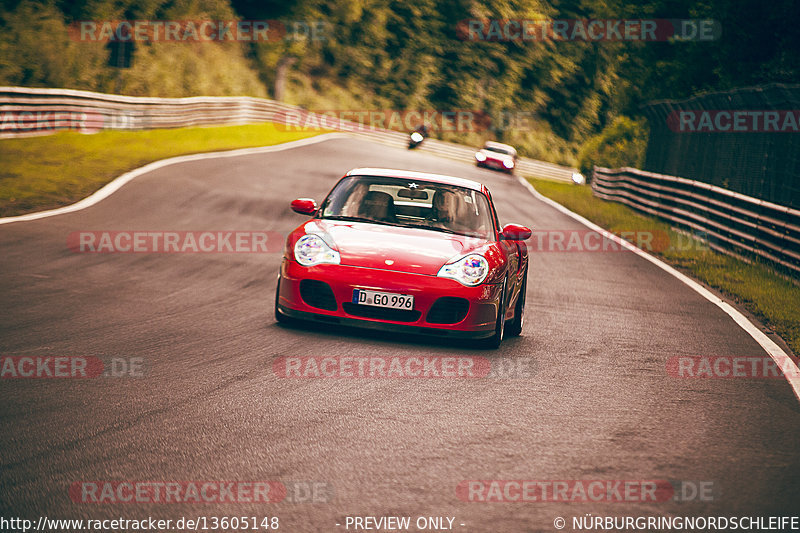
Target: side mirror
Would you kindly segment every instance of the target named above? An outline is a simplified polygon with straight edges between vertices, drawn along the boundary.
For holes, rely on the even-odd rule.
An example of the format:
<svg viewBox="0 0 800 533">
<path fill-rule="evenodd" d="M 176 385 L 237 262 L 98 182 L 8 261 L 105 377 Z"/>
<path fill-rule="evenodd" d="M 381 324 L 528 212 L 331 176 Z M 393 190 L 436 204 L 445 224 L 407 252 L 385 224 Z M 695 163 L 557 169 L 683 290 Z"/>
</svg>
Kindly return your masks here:
<svg viewBox="0 0 800 533">
<path fill-rule="evenodd" d="M 301 199 L 296 199 L 291 202 L 291 209 L 297 213 L 307 215 L 312 215 L 316 212 L 317 208 L 316 202 L 312 199 L 306 198 L 299 198 Z"/>
<path fill-rule="evenodd" d="M 531 237 L 533 231 L 527 227 L 515 224 L 507 224 L 502 228 L 501 239 L 512 241 L 523 241 Z"/>
</svg>

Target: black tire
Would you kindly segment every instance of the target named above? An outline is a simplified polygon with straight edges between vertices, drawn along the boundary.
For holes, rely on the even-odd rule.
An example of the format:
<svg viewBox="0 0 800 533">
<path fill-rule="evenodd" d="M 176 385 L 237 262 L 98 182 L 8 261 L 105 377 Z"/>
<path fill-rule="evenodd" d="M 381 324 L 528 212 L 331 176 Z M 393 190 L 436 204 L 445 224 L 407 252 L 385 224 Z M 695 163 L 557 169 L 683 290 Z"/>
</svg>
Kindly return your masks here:
<svg viewBox="0 0 800 533">
<path fill-rule="evenodd" d="M 487 349 L 497 349 L 501 344 L 504 336 L 505 324 L 505 316 L 506 312 L 505 303 L 505 295 L 507 288 L 507 279 L 505 279 L 502 286 L 499 304 L 498 315 L 494 334 L 490 338 L 484 339 L 483 344 Z"/>
<path fill-rule="evenodd" d="M 275 320 L 279 323 L 285 324 L 290 322 L 290 317 L 287 316 L 280 312 L 278 304 L 279 302 L 280 288 L 280 284 L 281 278 L 279 274 L 275 293 L 275 297 L 274 310 Z"/>
<path fill-rule="evenodd" d="M 506 336 L 511 337 L 520 335 L 522 331 L 524 323 L 524 316 L 527 282 L 527 268 L 526 270 L 521 289 L 515 305 L 514 319 L 506 325 Z"/>
</svg>

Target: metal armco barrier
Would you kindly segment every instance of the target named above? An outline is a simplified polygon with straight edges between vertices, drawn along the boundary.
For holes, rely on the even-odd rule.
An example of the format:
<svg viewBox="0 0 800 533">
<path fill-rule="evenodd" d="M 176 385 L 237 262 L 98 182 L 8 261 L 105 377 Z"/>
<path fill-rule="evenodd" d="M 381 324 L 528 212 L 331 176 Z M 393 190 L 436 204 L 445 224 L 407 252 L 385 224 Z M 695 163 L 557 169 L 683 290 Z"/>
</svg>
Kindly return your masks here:
<svg viewBox="0 0 800 533">
<path fill-rule="evenodd" d="M 726 91 L 702 94 L 681 101 L 671 100 L 651 102 L 641 108 L 651 126 L 643 170 L 669 175 L 685 176 L 754 197 L 800 209 L 800 97 L 800 84 L 773 83 L 759 86 L 739 88 Z M 767 118 L 771 113 L 774 123 Z"/>
<path fill-rule="evenodd" d="M 231 125 L 262 122 L 275 122 L 290 125 L 292 115 L 317 116 L 300 108 L 267 99 L 248 97 L 197 97 L 177 98 L 133 97 L 65 89 L 47 89 L 16 87 L 0 87 L 0 138 L 51 134 L 63 130 L 75 130 L 91 133 L 106 129 L 137 130 L 212 125 Z M 398 147 L 405 146 L 408 141 L 408 133 L 367 127 L 353 122 L 337 121 L 335 130 L 350 132 L 354 135 Z M 519 158 L 518 173 L 569 182 L 575 169 L 526 158 Z M 474 148 L 428 138 L 417 150 L 474 163 Z M 333 121 L 325 120 L 326 126 Z"/>
<path fill-rule="evenodd" d="M 594 195 L 600 198 L 623 203 L 639 211 L 665 219 L 681 227 L 688 228 L 699 234 L 712 248 L 725 252 L 753 254 L 791 270 L 795 275 L 800 273 L 800 211 L 755 198 L 702 182 L 629 168 L 611 169 L 595 167 L 593 172 L 592 187 Z"/>
</svg>

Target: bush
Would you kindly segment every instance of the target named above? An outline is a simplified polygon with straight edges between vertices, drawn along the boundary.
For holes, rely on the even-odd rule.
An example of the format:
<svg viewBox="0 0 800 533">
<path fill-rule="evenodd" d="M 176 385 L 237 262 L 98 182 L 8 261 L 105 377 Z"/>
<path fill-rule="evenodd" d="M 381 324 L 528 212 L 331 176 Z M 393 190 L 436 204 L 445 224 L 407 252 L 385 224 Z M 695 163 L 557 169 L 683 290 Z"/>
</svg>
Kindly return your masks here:
<svg viewBox="0 0 800 533">
<path fill-rule="evenodd" d="M 266 91 L 247 57 L 249 46 L 241 42 L 137 42 L 131 68 L 119 69 L 108 65 L 109 51 L 104 41 L 78 41 L 70 37 L 68 18 L 57 5 L 70 3 L 50 0 L 22 0 L 12 10 L 0 2 L 0 85 L 81 89 L 103 92 L 118 92 L 129 95 L 174 97 L 204 95 L 218 96 L 237 95 L 266 96 Z M 201 2 L 174 2 L 157 0 L 143 3 L 135 9 L 137 19 L 190 20 L 232 20 L 237 17 L 228 0 L 205 0 Z M 80 16 L 87 19 L 120 20 L 125 18 L 125 1 L 98 0 L 86 3 Z"/>
<path fill-rule="evenodd" d="M 623 116 L 619 116 L 598 134 L 590 138 L 580 149 L 578 155 L 578 168 L 588 178 L 591 174 L 593 166 L 598 166 L 610 168 L 631 167 L 641 168 L 643 165 L 649 130 L 644 119 L 636 120 Z"/>
<path fill-rule="evenodd" d="M 82 88 L 93 90 L 98 88 L 108 70 L 105 66 L 107 52 L 103 44 L 94 42 L 81 43 L 70 40 L 67 26 L 63 19 L 63 14 L 52 3 L 23 0 L 14 11 L 5 11 L 0 4 L 0 85 L 18 85 L 34 87 L 59 87 Z"/>
</svg>

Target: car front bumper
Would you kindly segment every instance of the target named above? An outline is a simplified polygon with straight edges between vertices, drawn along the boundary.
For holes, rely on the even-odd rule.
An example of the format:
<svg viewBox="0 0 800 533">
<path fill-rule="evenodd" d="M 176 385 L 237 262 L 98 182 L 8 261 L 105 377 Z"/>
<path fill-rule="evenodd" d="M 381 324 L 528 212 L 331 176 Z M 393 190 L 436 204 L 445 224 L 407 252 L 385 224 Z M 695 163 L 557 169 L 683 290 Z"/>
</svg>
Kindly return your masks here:
<svg viewBox="0 0 800 533">
<path fill-rule="evenodd" d="M 487 158 L 486 160 L 482 161 L 476 160 L 477 166 L 482 167 L 509 172 L 513 171 L 516 165 L 514 164 L 510 167 L 505 166 L 502 160 L 495 159 L 491 158 Z"/>
<path fill-rule="evenodd" d="M 345 265 L 321 265 L 305 267 L 292 260 L 284 260 L 281 267 L 280 291 L 278 305 L 280 312 L 289 317 L 365 328 L 432 335 L 456 338 L 485 338 L 494 334 L 501 289 L 501 284 L 485 284 L 474 287 L 467 287 L 454 280 L 441 277 Z M 419 317 L 402 317 L 363 316 L 363 311 L 373 315 L 384 314 L 379 309 L 365 306 L 352 306 L 353 289 L 363 289 L 410 295 L 414 296 L 414 311 L 419 313 Z M 464 318 L 454 323 L 429 323 L 429 313 L 437 300 L 444 297 L 467 299 L 469 306 Z M 318 307 L 319 303 L 305 293 L 305 299 L 301 290 L 303 280 L 326 283 L 330 288 L 335 302 L 335 309 Z"/>
</svg>

